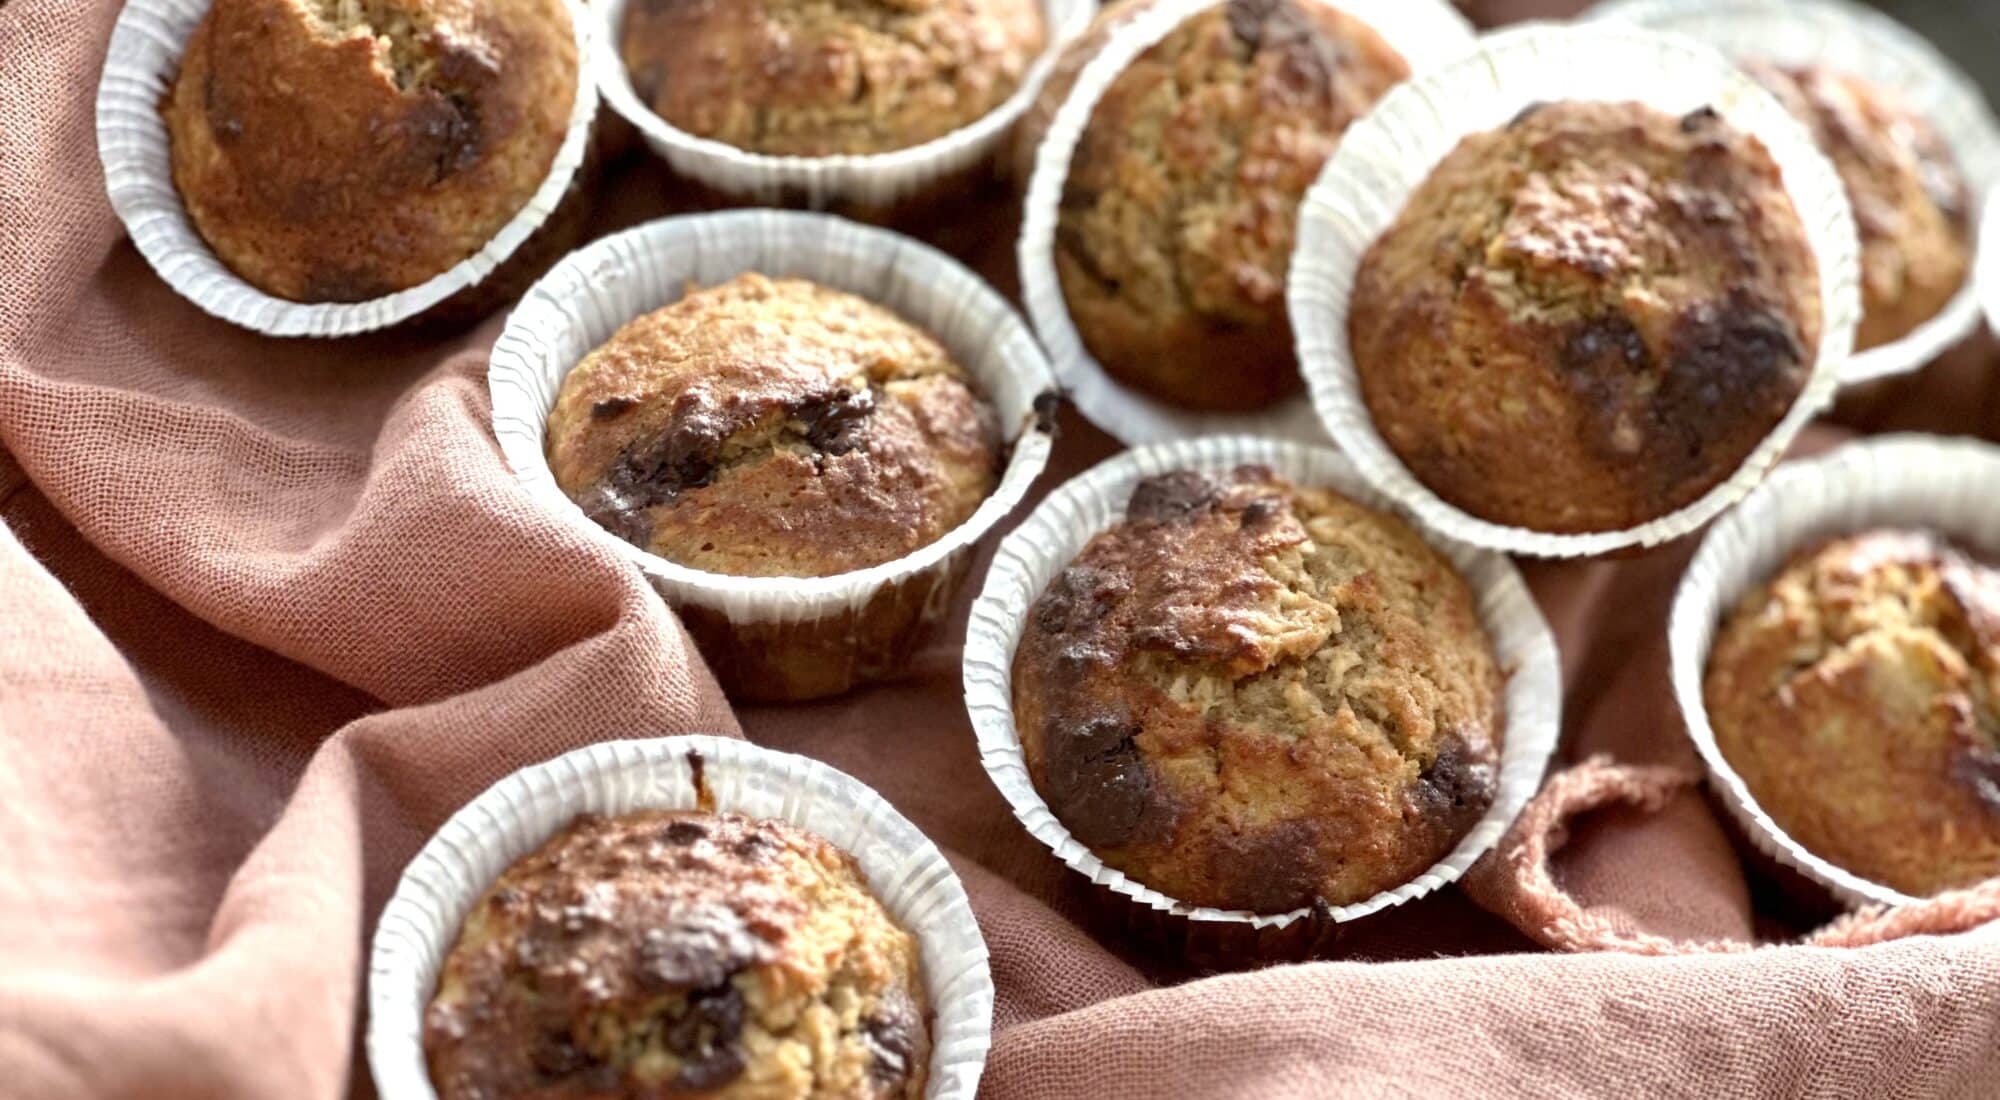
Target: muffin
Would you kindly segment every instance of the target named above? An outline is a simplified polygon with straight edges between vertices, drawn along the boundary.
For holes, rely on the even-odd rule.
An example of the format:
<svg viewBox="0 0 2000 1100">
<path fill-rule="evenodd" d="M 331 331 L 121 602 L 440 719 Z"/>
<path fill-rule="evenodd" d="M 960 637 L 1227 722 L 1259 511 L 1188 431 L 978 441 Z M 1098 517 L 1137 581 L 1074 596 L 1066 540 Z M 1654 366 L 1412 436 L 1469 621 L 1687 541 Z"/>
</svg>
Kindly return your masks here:
<svg viewBox="0 0 2000 1100">
<path fill-rule="evenodd" d="M 967 373 L 936 339 L 876 304 L 807 281 L 748 273 L 709 289 L 692 289 L 680 301 L 630 322 L 567 374 L 547 422 L 546 453 L 556 483 L 590 518 L 625 540 L 672 562 L 710 573 L 750 577 L 824 578 L 894 561 L 927 546 L 971 517 L 998 484 L 1006 454 L 995 411 Z M 827 695 L 898 670 L 936 622 L 963 575 L 962 559 L 883 588 L 868 605 L 848 614 L 802 622 L 738 622 L 711 608 L 683 604 L 681 616 L 726 689 L 737 698 L 794 699 Z"/>
<path fill-rule="evenodd" d="M 1406 882 L 1446 856 L 1493 802 L 1502 732 L 1501 676 L 1464 579 L 1405 523 L 1328 491 L 1289 485 L 1260 466 L 1216 476 L 1177 470 L 1138 483 L 1123 521 L 1094 537 L 1032 606 L 1012 666 L 1012 709 L 1031 780 L 1056 819 L 1106 864 L 1182 903 L 1264 913 L 1351 904 Z"/>
<path fill-rule="evenodd" d="M 1383 439 L 1417 478 L 1450 504 L 1488 521 L 1554 534 L 1627 529 L 1688 505 L 1731 476 L 1781 421 L 1809 381 L 1820 338 L 1819 274 L 1805 229 L 1766 148 L 1705 107 L 1678 119 L 1639 103 L 1559 102 L 1530 106 L 1503 128 L 1466 137 L 1435 167 L 1358 265 L 1347 331 L 1362 396 Z"/>
<path fill-rule="evenodd" d="M 1012 97 L 1044 47 L 1047 33 L 1038 0 L 765 0 L 722 4 L 703 0 L 635 0 L 626 7 L 620 49 L 637 93 L 663 120 L 688 133 L 759 154 L 798 156 L 883 153 L 923 144 L 974 122 Z"/>
<path fill-rule="evenodd" d="M 566 376 L 548 423 L 548 458 L 557 483 L 595 522 L 661 557 L 703 571 L 740 576 L 824 577 L 880 564 L 919 550 L 968 518 L 997 484 L 1003 449 L 993 409 L 939 341 L 881 306 L 801 279 L 745 274 L 631 321 Z"/>
<path fill-rule="evenodd" d="M 1856 338 L 1858 351 L 1895 341 L 1933 317 L 1956 296 L 1967 276 L 1972 256 L 1971 198 L 1951 152 L 1927 121 L 1912 110 L 1894 90 L 1819 67 L 1787 68 L 1754 62 L 1743 67 L 1810 128 L 1817 143 L 1837 169 L 1853 209 L 1860 240 L 1864 314 Z"/>
<path fill-rule="evenodd" d="M 1091 356 L 1118 381 L 1156 399 L 1199 411 L 1261 409 L 1299 390 L 1301 383 L 1283 298 L 1298 205 L 1346 128 L 1410 69 L 1370 26 L 1336 9 L 1306 0 L 1231 0 L 1190 18 L 1121 73 L 1103 93 L 1075 150 L 1055 229 L 1054 260 L 1067 308 Z"/>
<path fill-rule="evenodd" d="M 562 0 L 215 0 L 189 40 L 177 77 L 163 104 L 174 182 L 194 227 L 226 266 L 264 292 L 298 302 L 350 302 L 377 298 L 424 283 L 476 253 L 525 206 L 546 178 L 565 136 L 579 80 L 574 31 Z"/>
<path fill-rule="evenodd" d="M 1708 661 L 1703 698 L 1718 746 L 1760 806 L 1793 841 L 1857 875 L 1919 897 L 2000 875 L 2000 573 L 1929 532 L 1879 530 L 1837 539 L 1797 556 L 1769 583 L 1747 594 L 1723 624 Z"/>
<path fill-rule="evenodd" d="M 608 819 L 587 814 L 511 868 L 474 904 L 442 965 L 437 990 L 425 1014 L 423 1049 L 440 1100 L 500 1097 L 921 1097 L 929 1062 L 929 1012 L 920 978 L 918 945 L 871 894 L 853 858 L 825 840 L 788 824 L 724 813 L 650 811 Z"/>
</svg>

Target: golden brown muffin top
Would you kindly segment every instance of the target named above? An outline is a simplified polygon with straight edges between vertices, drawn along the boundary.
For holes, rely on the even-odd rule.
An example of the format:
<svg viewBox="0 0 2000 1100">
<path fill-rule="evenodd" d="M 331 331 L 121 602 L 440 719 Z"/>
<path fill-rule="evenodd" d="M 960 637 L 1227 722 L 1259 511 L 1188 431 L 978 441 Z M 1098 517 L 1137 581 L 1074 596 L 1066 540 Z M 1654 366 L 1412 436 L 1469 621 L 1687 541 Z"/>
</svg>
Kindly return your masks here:
<svg viewBox="0 0 2000 1100">
<path fill-rule="evenodd" d="M 1573 533 L 1627 528 L 1690 504 L 1734 472 L 1784 416 L 1807 383 L 1817 352 L 1821 323 L 1817 266 L 1803 225 L 1764 146 L 1705 108 L 1678 119 L 1638 103 L 1561 102 L 1531 106 L 1504 128 L 1467 137 L 1435 168 L 1360 262 L 1348 330 L 1364 398 L 1384 439 L 1420 480 L 1450 503 L 1487 520 L 1549 532 Z"/>
<path fill-rule="evenodd" d="M 193 223 L 224 264 L 267 293 L 297 301 L 360 301 L 419 285 L 472 255 L 510 221 L 542 185 L 562 143 L 577 90 L 578 62 L 572 25 L 561 0 L 215 0 L 189 40 L 177 78 L 164 103 L 175 182 Z"/>
<path fill-rule="evenodd" d="M 596 522 L 636 545 L 696 570 L 744 576 L 828 576 L 891 561 L 931 543 L 969 517 L 996 486 L 1004 452 L 994 411 L 939 341 L 879 305 L 798 278 L 772 279 L 749 272 L 636 319 L 587 356 L 565 379 L 547 426 L 549 460 L 557 483 Z"/>
<path fill-rule="evenodd" d="M 1409 72 L 1406 62 L 1368 25 L 1334 8 L 1304 0 L 1233 0 L 1190 18 L 1120 73 L 1097 104 L 1075 150 L 1056 229 L 1056 265 L 1069 309 L 1092 356 L 1122 381 L 1161 399 L 1197 408 L 1249 408 L 1269 404 L 1300 385 L 1284 308 L 1284 280 L 1292 249 L 1297 207 L 1347 126 Z"/>
<path fill-rule="evenodd" d="M 1045 44 L 1046 29 L 1038 0 L 631 0 L 625 15 L 621 51 L 639 97 L 667 122 L 691 134 L 763 154 L 805 156 L 880 153 L 922 144 L 975 122 L 1012 97 Z"/>
<path fill-rule="evenodd" d="M 1147 479 L 1134 488 L 1125 521 L 1096 536 L 1034 604 L 1012 667 L 1015 719 L 1034 784 L 1063 826 L 1111 866 L 1184 903 L 1274 913 L 1312 905 L 1346 905 L 1401 884 L 1441 859 L 1488 808 L 1496 791 L 1501 679 L 1467 585 L 1452 566 L 1403 522 L 1328 491 L 1292 486 L 1258 466 L 1216 477 L 1181 470 Z"/>
<path fill-rule="evenodd" d="M 837 1096 L 902 1099 L 922 1096 L 931 1040 L 917 944 L 870 892 L 852 856 L 812 833 L 781 822 L 724 813 L 646 811 L 613 818 L 584 815 L 511 868 L 474 904 L 442 966 L 437 992 L 426 1013 L 424 1039 L 430 1074 L 442 1100 L 506 1097 L 536 1098 Z"/>
<path fill-rule="evenodd" d="M 2000 875 L 2000 573 L 1927 532 L 1878 530 L 1834 540 L 1794 557 L 1771 582 L 1747 594 L 1723 624 L 1709 659 L 1703 696 L 1718 744 L 1759 805 L 1788 835 L 1810 851 L 1865 878 L 1919 897 Z"/>
<path fill-rule="evenodd" d="M 1951 152 L 1927 121 L 1910 108 L 1897 91 L 1819 67 L 1789 68 L 1754 62 L 1743 67 L 1810 128 L 1818 145 L 1837 168 L 1854 211 L 1860 239 L 1864 313 L 1857 339 L 1857 350 L 1899 339 L 1935 315 L 1955 296 L 1966 278 L 1971 258 L 1970 194 Z"/>
</svg>

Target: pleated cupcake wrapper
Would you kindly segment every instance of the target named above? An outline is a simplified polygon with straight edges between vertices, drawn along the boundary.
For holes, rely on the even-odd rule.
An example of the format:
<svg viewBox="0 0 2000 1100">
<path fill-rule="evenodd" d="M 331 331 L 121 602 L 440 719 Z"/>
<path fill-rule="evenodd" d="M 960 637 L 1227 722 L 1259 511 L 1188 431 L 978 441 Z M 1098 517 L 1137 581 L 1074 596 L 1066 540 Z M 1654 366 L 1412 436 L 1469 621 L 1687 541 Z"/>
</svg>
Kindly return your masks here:
<svg viewBox="0 0 2000 1100">
<path fill-rule="evenodd" d="M 1978 222 L 1989 188 L 2000 181 L 2000 127 L 1977 84 L 1923 37 L 1882 13 L 1848 0 L 1609 0 L 1588 12 L 1591 19 L 1615 20 L 1694 37 L 1738 61 L 1763 60 L 1790 66 L 1820 65 L 1895 90 L 1934 127 L 1948 145 L 1965 178 L 1974 207 L 1974 229 L 1980 254 L 1989 249 Z M 1894 342 L 1855 352 L 1842 373 L 1843 385 L 1857 385 L 1916 371 L 1965 338 L 1979 325 L 1979 290 L 1970 272 L 1963 288 L 1938 314 Z"/>
<path fill-rule="evenodd" d="M 423 1018 L 445 956 L 456 941 L 464 915 L 503 870 L 547 841 L 580 813 L 615 815 L 644 810 L 698 809 L 698 790 L 691 756 L 699 756 L 702 786 L 713 795 L 713 809 L 792 823 L 830 841 L 856 858 L 875 896 L 920 945 L 924 987 L 933 1013 L 930 1076 L 926 1096 L 936 1100 L 973 1100 L 989 1046 L 994 993 L 984 943 L 966 893 L 941 852 L 882 797 L 853 777 L 817 761 L 722 737 L 699 735 L 601 742 L 515 772 L 454 813 L 408 865 L 376 928 L 369 965 L 367 1053 L 375 1083 L 383 1100 L 435 1100 L 423 1052 Z"/>
<path fill-rule="evenodd" d="M 607 45 L 595 61 L 596 81 L 610 107 L 640 131 L 648 146 L 676 172 L 732 197 L 764 203 L 824 208 L 837 204 L 865 208 L 884 208 L 974 168 L 991 156 L 1038 93 L 1063 43 L 1084 29 L 1096 6 L 1091 0 L 1041 0 L 1047 44 L 1014 93 L 998 107 L 966 126 L 911 148 L 871 154 L 843 154 L 813 157 L 760 154 L 686 132 L 663 119 L 637 94 L 619 48 L 628 0 L 593 0 L 594 17 Z"/>
<path fill-rule="evenodd" d="M 1327 435 L 1303 395 L 1256 412 L 1205 412 L 1183 409 L 1119 384 L 1090 354 L 1070 314 L 1057 271 L 1054 252 L 1061 202 L 1077 146 L 1094 110 L 1115 79 L 1143 54 L 1194 15 L 1219 6 L 1227 0 L 1161 0 L 1112 32 L 1094 58 L 1083 67 L 1042 139 L 1026 189 L 1017 255 L 1024 305 L 1071 399 L 1088 420 L 1130 446 L 1210 434 L 1245 433 L 1323 443 Z M 1461 56 L 1473 47 L 1472 26 L 1445 0 L 1327 0 L 1332 5 L 1371 25 L 1418 73 Z"/>
<path fill-rule="evenodd" d="M 384 328 L 417 316 L 487 278 L 554 214 L 585 160 L 599 96 L 591 76 L 598 47 L 593 18 L 582 0 L 564 0 L 576 38 L 579 70 L 567 131 L 544 180 L 520 211 L 476 253 L 422 284 L 382 297 L 354 303 L 298 303 L 266 293 L 234 273 L 213 252 L 190 221 L 172 177 L 169 136 L 159 109 L 177 77 L 186 42 L 208 9 L 211 0 L 128 0 L 114 27 L 97 97 L 97 135 L 109 199 L 136 247 L 166 283 L 206 312 L 231 323 L 273 336 L 341 337 Z"/>
<path fill-rule="evenodd" d="M 1753 793 L 1721 753 L 1706 711 L 1703 684 L 1714 638 L 1723 620 L 1747 592 L 1771 579 L 1791 557 L 1835 537 L 1883 527 L 1933 529 L 1969 548 L 1991 554 L 2000 553 L 2000 510 L 1992 505 L 2000 490 L 2000 448 L 1974 441 L 1917 435 L 1887 435 L 1848 445 L 1821 457 L 1784 464 L 1767 482 L 1707 533 L 1678 586 L 1668 625 L 1673 688 L 1689 734 L 1707 768 L 1713 789 L 1759 850 L 1822 886 L 1848 906 L 1908 904 L 1912 897 L 1841 868 L 1792 840 L 1757 803 Z"/>
<path fill-rule="evenodd" d="M 1979 252 L 1974 275 L 1989 331 L 2000 337 L 2000 184 L 1996 184 L 1988 193 L 1984 202 L 1980 240 L 1993 243 Z"/>
<path fill-rule="evenodd" d="M 945 569 L 1019 503 L 1047 462 L 1052 440 L 1035 407 L 1054 385 L 1046 361 L 1024 322 L 991 286 L 940 251 L 903 235 L 823 214 L 765 209 L 667 217 L 599 240 L 567 257 L 539 281 L 511 314 L 490 358 L 489 374 L 494 430 L 506 459 L 532 496 L 638 566 L 670 602 L 711 608 L 737 623 L 803 623 L 862 609 L 880 589 L 929 571 Z M 705 572 L 677 564 L 624 541 L 592 522 L 555 482 L 544 448 L 547 419 L 568 371 L 632 319 L 682 298 L 688 284 L 711 286 L 748 271 L 805 278 L 881 304 L 939 339 L 974 378 L 995 409 L 1013 449 L 998 486 L 966 522 L 910 555 L 874 567 L 823 578 L 739 577 Z"/>
<path fill-rule="evenodd" d="M 1562 697 L 1559 665 L 1554 638 L 1516 568 L 1505 556 L 1425 535 L 1466 579 L 1506 680 L 1503 703 L 1506 719 L 1497 793 L 1491 808 L 1444 859 L 1405 884 L 1348 906 L 1264 914 L 1187 905 L 1110 867 L 1069 833 L 1037 792 L 1026 765 L 1012 710 L 1012 663 L 1028 614 L 1055 576 L 1079 554 L 1092 536 L 1121 521 L 1132 489 L 1141 479 L 1173 470 L 1227 471 L 1243 464 L 1262 464 L 1293 483 L 1333 489 L 1363 504 L 1396 511 L 1395 504 L 1370 486 L 1338 451 L 1294 442 L 1242 437 L 1209 438 L 1151 445 L 1116 456 L 1060 486 L 1001 544 L 970 616 L 963 668 L 967 704 L 985 770 L 1029 832 L 1075 872 L 1133 904 L 1195 925 L 1235 925 L 1270 934 L 1301 922 L 1343 924 L 1427 895 L 1458 878 L 1498 841 L 1538 786 L 1560 734 Z"/>
<path fill-rule="evenodd" d="M 1838 175 L 1802 125 L 1770 95 L 1714 50 L 1688 38 L 1608 23 L 1573 27 L 1534 25 L 1481 37 L 1474 55 L 1397 87 L 1351 128 L 1305 200 L 1289 279 L 1288 302 L 1306 380 L 1319 418 L 1366 479 L 1443 535 L 1492 549 L 1544 557 L 1579 557 L 1662 543 L 1696 530 L 1753 489 L 1806 423 L 1827 407 L 1839 386 L 1860 316 L 1858 248 L 1851 211 Z M 1359 261 L 1441 159 L 1466 136 L 1499 128 L 1532 103 L 1573 100 L 1638 101 L 1677 116 L 1707 105 L 1765 145 L 1780 171 L 1818 262 L 1823 329 L 1810 377 L 1786 415 L 1735 471 L 1698 500 L 1664 516 L 1626 529 L 1580 534 L 1556 534 L 1482 520 L 1447 502 L 1416 478 L 1380 435 L 1364 402 L 1348 340 L 1348 311 Z"/>
</svg>

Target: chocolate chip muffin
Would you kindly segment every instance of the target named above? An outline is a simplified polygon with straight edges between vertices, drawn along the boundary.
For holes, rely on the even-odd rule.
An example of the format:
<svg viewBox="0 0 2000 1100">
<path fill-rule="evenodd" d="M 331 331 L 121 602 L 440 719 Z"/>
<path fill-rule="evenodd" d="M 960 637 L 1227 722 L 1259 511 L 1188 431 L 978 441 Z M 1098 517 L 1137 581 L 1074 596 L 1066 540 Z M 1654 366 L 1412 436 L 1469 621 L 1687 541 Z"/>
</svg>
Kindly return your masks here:
<svg viewBox="0 0 2000 1100">
<path fill-rule="evenodd" d="M 1410 70 L 1372 28 L 1341 11 L 1307 0 L 1231 0 L 1191 18 L 1120 73 L 1099 101 L 1075 151 L 1061 203 L 1055 241 L 1055 264 L 1068 309 L 1088 351 L 1114 378 L 1152 397 L 1196 410 L 1243 410 L 1264 407 L 1301 388 L 1283 296 L 1299 203 L 1347 126 Z"/>
<path fill-rule="evenodd" d="M 1004 449 L 993 409 L 941 343 L 880 305 L 803 280 L 748 273 L 633 320 L 568 373 L 547 423 L 547 453 L 556 482 L 594 520 L 634 544 L 695 570 L 742 576 L 828 577 L 890 561 L 926 546 L 971 516 L 997 484 Z"/>
<path fill-rule="evenodd" d="M 625 12 L 621 51 L 639 97 L 667 122 L 684 131 L 756 153 L 797 156 L 882 153 L 919 145 L 973 123 L 1012 97 L 1043 48 L 1047 33 L 1038 0 L 746 0 L 724 4 L 705 0 L 632 0 Z"/>
<path fill-rule="evenodd" d="M 508 870 L 474 905 L 441 969 L 437 992 L 425 1015 L 424 1042 L 431 1078 L 441 1100 L 505 1097 L 847 1097 L 910 1100 L 922 1096 L 929 1063 L 929 1013 L 919 971 L 920 949 L 870 892 L 853 858 L 822 838 L 782 822 L 700 812 L 642 812 L 610 819 L 586 815 Z"/>
<path fill-rule="evenodd" d="M 1503 128 L 1467 137 L 1436 166 L 1360 262 L 1348 318 L 1350 343 L 1364 401 L 1386 442 L 1419 480 L 1452 505 L 1490 521 L 1554 534 L 1626 529 L 1688 505 L 1733 474 L 1788 412 L 1812 373 L 1820 336 L 1819 273 L 1804 227 L 1766 148 L 1706 108 L 1677 119 L 1639 103 L 1559 102 L 1532 106 Z"/>
<path fill-rule="evenodd" d="M 579 77 L 573 28 L 562 0 L 215 0 L 188 41 L 177 78 L 163 103 L 174 181 L 194 227 L 227 267 L 268 294 L 300 302 L 349 302 L 376 298 L 423 283 L 477 252 L 520 211 L 544 182 L 565 136 Z"/>
<path fill-rule="evenodd" d="M 1855 874 L 1919 897 L 2000 875 L 2000 572 L 1926 532 L 1877 530 L 1832 541 L 1795 557 L 1771 582 L 1747 594 L 1722 627 L 1709 658 L 1703 697 L 1718 745 L 1760 806 L 1796 843 Z"/>
<path fill-rule="evenodd" d="M 1968 274 L 1972 253 L 1971 203 L 1966 184 L 1949 149 L 1924 118 L 1915 113 L 1894 90 L 1818 67 L 1788 68 L 1753 62 L 1743 67 L 1811 129 L 1818 145 L 1838 170 L 1854 212 L 1860 239 L 1864 314 L 1857 336 L 1857 350 L 1897 340 L 1934 316 L 1958 293 Z"/>
<path fill-rule="evenodd" d="M 1214 477 L 1183 470 L 1147 479 L 1133 490 L 1125 520 L 1095 537 L 1034 604 L 1013 663 L 1013 711 L 1031 778 L 1056 818 L 1109 865 L 1182 903 L 1264 913 L 1355 903 L 1410 880 L 1446 855 L 1492 803 L 1502 734 L 1501 677 L 1465 581 L 1405 523 L 1330 492 L 1290 485 L 1257 466 Z"/>
</svg>

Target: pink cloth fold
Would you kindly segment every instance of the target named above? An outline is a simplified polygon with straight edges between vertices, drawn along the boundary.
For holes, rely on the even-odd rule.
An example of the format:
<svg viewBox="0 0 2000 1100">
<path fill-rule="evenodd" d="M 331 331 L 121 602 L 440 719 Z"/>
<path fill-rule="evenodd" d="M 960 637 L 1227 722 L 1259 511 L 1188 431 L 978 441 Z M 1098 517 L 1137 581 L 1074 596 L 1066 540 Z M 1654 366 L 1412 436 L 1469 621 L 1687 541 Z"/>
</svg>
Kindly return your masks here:
<svg viewBox="0 0 2000 1100">
<path fill-rule="evenodd" d="M 713 730 L 828 759 L 880 790 L 952 853 L 988 936 L 999 997 L 986 1093 L 998 1097 L 1662 1094 L 1992 1096 L 2000 1071 L 2000 899 L 1991 885 L 1900 911 L 1833 922 L 1752 866 L 1704 799 L 1664 681 L 1663 613 L 1689 549 L 1528 570 L 1562 644 L 1570 707 L 1562 763 L 1521 824 L 1465 884 L 1354 928 L 1338 960 L 1202 979 L 1087 922 L 1084 886 L 1023 833 L 980 770 L 957 684 L 964 609 L 901 680 L 807 707 L 730 709 L 674 619 L 634 572 L 518 491 L 488 432 L 483 359 L 500 320 L 454 336 L 394 334 L 334 342 L 267 340 L 211 320 L 167 290 L 123 239 L 97 170 L 91 101 L 117 0 L 7 0 L 0 16 L 0 698 L 0 1097 L 285 1097 L 314 1100 L 372 1093 L 357 1047 L 367 935 L 406 860 L 449 812 L 508 771 L 595 739 Z M 1914 381 L 1847 408 L 1849 425 L 2000 433 L 1984 340 Z M 612 168 L 596 232 L 663 213 L 683 201 L 661 168 L 634 154 Z M 1011 226 L 944 218 L 925 233 L 1011 288 Z M 1049 485 L 1113 451 L 1113 443 L 1069 416 Z"/>
</svg>

